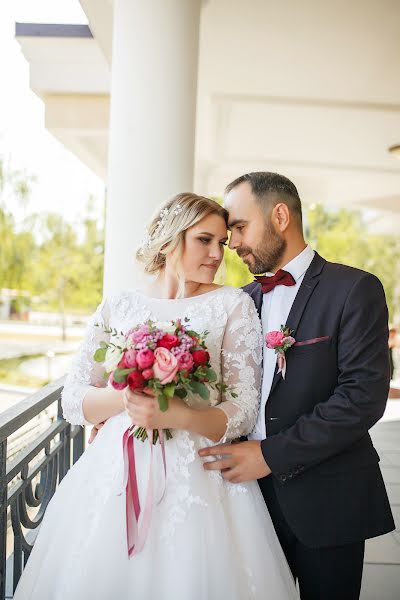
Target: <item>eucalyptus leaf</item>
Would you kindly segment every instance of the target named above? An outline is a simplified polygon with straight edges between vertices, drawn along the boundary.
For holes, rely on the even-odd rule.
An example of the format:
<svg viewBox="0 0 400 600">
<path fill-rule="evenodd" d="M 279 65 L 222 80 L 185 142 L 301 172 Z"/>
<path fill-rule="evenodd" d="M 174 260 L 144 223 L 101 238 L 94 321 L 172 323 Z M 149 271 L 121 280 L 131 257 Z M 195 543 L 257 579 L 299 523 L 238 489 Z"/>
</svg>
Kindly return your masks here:
<svg viewBox="0 0 400 600">
<path fill-rule="evenodd" d="M 104 362 L 105 360 L 107 349 L 108 348 L 98 348 L 95 353 L 94 356 L 94 360 L 97 362 Z"/>
<path fill-rule="evenodd" d="M 213 383 L 217 381 L 217 376 L 214 370 L 210 368 L 206 368 L 205 370 L 207 379 L 210 383 Z"/>
<path fill-rule="evenodd" d="M 191 388 L 193 392 L 199 394 L 202 399 L 207 400 L 209 399 L 210 395 L 209 389 L 202 383 L 196 381 L 192 381 L 190 385 Z"/>
</svg>

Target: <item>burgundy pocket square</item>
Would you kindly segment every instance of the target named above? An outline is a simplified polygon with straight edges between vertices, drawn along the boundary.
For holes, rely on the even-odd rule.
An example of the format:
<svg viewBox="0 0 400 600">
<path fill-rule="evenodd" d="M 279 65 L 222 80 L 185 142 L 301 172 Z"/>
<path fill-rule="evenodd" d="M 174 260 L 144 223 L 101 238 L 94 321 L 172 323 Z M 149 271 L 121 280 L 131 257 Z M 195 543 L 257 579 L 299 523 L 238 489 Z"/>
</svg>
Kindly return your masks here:
<svg viewBox="0 0 400 600">
<path fill-rule="evenodd" d="M 313 344 L 324 341 L 330 339 L 330 336 L 322 336 L 324 337 L 313 338 L 311 339 L 298 342 L 297 342 L 292 346 L 303 346 Z"/>
</svg>

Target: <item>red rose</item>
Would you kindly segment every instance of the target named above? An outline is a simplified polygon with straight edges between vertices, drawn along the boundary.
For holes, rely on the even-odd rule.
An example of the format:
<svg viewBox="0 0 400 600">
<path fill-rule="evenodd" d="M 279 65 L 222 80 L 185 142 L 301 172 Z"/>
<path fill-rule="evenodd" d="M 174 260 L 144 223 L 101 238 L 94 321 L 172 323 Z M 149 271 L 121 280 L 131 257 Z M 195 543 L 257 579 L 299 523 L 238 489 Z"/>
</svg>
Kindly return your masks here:
<svg viewBox="0 0 400 600">
<path fill-rule="evenodd" d="M 159 341 L 157 345 L 160 347 L 170 350 L 175 347 L 177 347 L 180 343 L 179 339 L 176 335 L 170 334 L 165 334 Z"/>
<path fill-rule="evenodd" d="M 144 387 L 145 381 L 144 377 L 140 371 L 137 370 L 130 373 L 129 374 L 127 378 L 127 383 L 129 386 L 131 390 L 139 389 Z"/>
<path fill-rule="evenodd" d="M 192 353 L 192 355 L 193 359 L 196 366 L 202 366 L 206 365 L 209 361 L 209 354 L 207 351 L 203 350 L 197 350 Z"/>
<path fill-rule="evenodd" d="M 116 382 L 114 379 L 113 374 L 112 372 L 109 376 L 108 383 L 111 384 L 114 389 L 121 390 L 128 386 L 126 382 Z"/>
</svg>

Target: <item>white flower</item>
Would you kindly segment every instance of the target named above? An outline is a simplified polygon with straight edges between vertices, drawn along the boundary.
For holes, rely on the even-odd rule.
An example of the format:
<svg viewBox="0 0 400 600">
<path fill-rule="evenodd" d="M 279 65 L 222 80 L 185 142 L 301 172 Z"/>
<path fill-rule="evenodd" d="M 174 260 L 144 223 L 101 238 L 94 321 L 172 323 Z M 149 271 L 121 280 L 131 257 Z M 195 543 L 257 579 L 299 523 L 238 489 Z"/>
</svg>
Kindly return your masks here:
<svg viewBox="0 0 400 600">
<path fill-rule="evenodd" d="M 160 329 L 166 333 L 172 334 L 175 333 L 175 326 L 170 323 L 171 322 L 165 321 L 159 321 L 155 323 L 155 327 L 158 329 Z"/>
<path fill-rule="evenodd" d="M 118 348 L 111 346 L 107 350 L 104 363 L 104 367 L 107 373 L 114 371 L 117 367 L 123 355 L 123 351 Z"/>
</svg>

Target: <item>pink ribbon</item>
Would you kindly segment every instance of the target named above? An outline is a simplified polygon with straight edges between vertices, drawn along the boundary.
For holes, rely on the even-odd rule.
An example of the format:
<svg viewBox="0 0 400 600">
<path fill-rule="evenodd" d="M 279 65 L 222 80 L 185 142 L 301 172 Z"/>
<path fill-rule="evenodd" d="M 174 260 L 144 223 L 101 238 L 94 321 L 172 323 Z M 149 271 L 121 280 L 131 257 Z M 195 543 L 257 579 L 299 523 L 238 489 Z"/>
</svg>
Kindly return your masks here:
<svg viewBox="0 0 400 600">
<path fill-rule="evenodd" d="M 285 379 L 286 371 L 286 358 L 284 353 L 279 352 L 278 354 L 277 361 L 279 369 L 277 373 L 277 374 L 282 373 L 282 374 L 283 379 Z"/>
<path fill-rule="evenodd" d="M 150 445 L 150 459 L 147 489 L 145 504 L 143 511 L 141 510 L 139 496 L 136 473 L 135 453 L 134 450 L 135 439 L 133 433 L 134 426 L 131 426 L 124 432 L 123 441 L 124 479 L 123 488 L 126 494 L 126 524 L 128 557 L 134 556 L 142 550 L 146 541 L 151 521 L 153 502 L 153 456 L 154 452 L 153 435 L 153 430 L 147 430 L 147 433 Z M 159 434 L 164 470 L 164 488 L 160 499 L 157 504 L 164 498 L 167 469 L 166 468 L 165 443 L 164 434 L 161 430 Z M 141 523 L 138 522 L 141 516 Z"/>
<path fill-rule="evenodd" d="M 301 346 L 313 344 L 329 339 L 330 336 L 322 336 L 324 337 L 314 338 L 298 342 L 295 342 L 294 346 Z"/>
<path fill-rule="evenodd" d="M 282 378 L 285 379 L 286 371 L 286 358 L 285 353 L 279 351 L 277 358 L 278 367 L 279 367 L 277 374 L 282 373 Z M 320 342 L 329 339 L 329 336 L 322 336 L 324 337 L 314 338 L 299 342 L 295 342 L 292 346 L 303 346 Z"/>
</svg>

